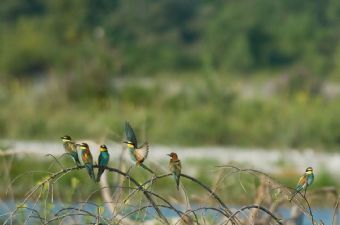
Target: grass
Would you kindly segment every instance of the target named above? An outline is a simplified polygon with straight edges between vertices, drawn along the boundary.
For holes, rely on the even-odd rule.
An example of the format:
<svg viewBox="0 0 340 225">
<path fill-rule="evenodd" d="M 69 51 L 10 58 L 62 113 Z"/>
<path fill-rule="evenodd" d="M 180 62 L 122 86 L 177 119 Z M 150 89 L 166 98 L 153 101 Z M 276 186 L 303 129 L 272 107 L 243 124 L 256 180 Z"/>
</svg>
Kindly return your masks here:
<svg viewBox="0 0 340 225">
<path fill-rule="evenodd" d="M 306 87 L 288 92 L 281 92 L 277 90 L 272 96 L 262 97 L 254 96 L 250 99 L 242 97 L 242 92 L 254 83 L 256 87 L 260 81 L 245 80 L 236 82 L 225 76 L 197 77 L 189 74 L 176 81 L 172 79 L 161 77 L 155 77 L 151 80 L 126 79 L 118 84 L 107 87 L 105 93 L 98 96 L 85 90 L 75 90 L 81 93 L 72 93 L 70 84 L 66 84 L 64 79 L 53 79 L 42 82 L 41 87 L 34 84 L 19 80 L 1 83 L 0 103 L 2 107 L 0 114 L 0 129 L 3 138 L 24 139 L 54 139 L 66 133 L 82 138 L 100 139 L 104 137 L 119 142 L 123 136 L 123 122 L 128 119 L 141 134 L 141 139 L 147 137 L 150 142 L 161 144 L 196 146 L 207 145 L 230 145 L 244 147 L 297 148 L 304 148 L 311 147 L 317 150 L 326 151 L 335 151 L 340 145 L 340 124 L 337 118 L 340 112 L 340 104 L 335 104 L 338 99 L 329 99 L 321 95 L 313 95 Z"/>
<path fill-rule="evenodd" d="M 227 171 L 222 173 L 220 169 L 210 165 L 218 165 L 215 160 L 192 159 L 183 162 L 184 170 L 192 174 L 203 183 L 215 188 L 223 198 L 227 199 L 230 204 L 242 204 L 255 195 L 254 191 L 258 186 L 259 182 L 258 178 L 251 175 L 243 174 L 242 175 L 230 173 Z M 0 188 L 5 191 L 0 193 L 0 199 L 8 199 L 12 198 L 19 199 L 23 199 L 27 190 L 27 186 L 32 186 L 38 183 L 49 175 L 49 172 L 60 170 L 60 166 L 54 162 L 53 158 L 40 159 L 38 160 L 32 157 L 22 157 L 2 157 L 1 160 L 2 169 L 1 176 L 5 178 L 0 183 Z M 85 171 L 75 171 L 62 177 L 54 187 L 54 191 L 62 201 L 71 202 L 80 199 L 98 188 L 98 184 L 92 182 Z M 340 191 L 340 184 L 335 177 L 325 171 L 321 171 L 316 174 L 315 184 L 309 189 L 313 190 L 328 186 L 334 186 Z M 152 189 L 163 195 L 171 195 L 175 199 L 180 200 L 180 196 L 176 195 L 175 181 L 170 177 L 154 184 Z M 289 169 L 283 169 L 284 173 L 276 174 L 271 175 L 275 177 L 283 184 L 289 187 L 295 187 L 296 184 L 301 174 Z M 141 183 L 152 176 L 141 168 L 133 168 L 130 173 L 137 181 Z M 200 187 L 186 180 L 182 180 L 183 184 L 187 191 L 195 195 L 201 191 Z M 65 158 L 61 161 L 66 168 L 74 165 L 72 160 Z M 116 186 L 116 177 L 109 175 L 109 185 Z M 151 162 L 150 166 L 160 173 L 164 172 L 164 168 L 160 168 Z M 98 193 L 93 196 L 93 200 L 98 200 L 102 197 Z M 111 162 L 110 165 L 117 166 L 117 162 Z M 123 185 L 128 185 L 128 181 Z M 226 188 L 230 191 L 225 192 Z"/>
</svg>

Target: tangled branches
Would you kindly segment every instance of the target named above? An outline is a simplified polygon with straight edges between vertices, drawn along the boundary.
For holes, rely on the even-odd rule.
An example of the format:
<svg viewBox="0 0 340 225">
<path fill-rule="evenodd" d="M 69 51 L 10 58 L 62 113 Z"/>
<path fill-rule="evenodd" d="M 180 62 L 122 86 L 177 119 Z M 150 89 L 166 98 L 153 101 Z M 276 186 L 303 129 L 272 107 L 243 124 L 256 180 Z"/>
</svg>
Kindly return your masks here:
<svg viewBox="0 0 340 225">
<path fill-rule="evenodd" d="M 183 183 L 189 182 L 200 194 L 200 198 L 206 197 L 202 205 L 197 204 L 193 207 L 184 207 L 167 194 L 156 192 L 153 188 L 172 175 L 168 173 L 154 176 L 141 183 L 129 173 L 124 172 L 116 168 L 104 167 L 110 174 L 123 177 L 125 182 L 113 185 L 108 185 L 97 189 L 87 197 L 85 201 L 66 206 L 54 201 L 54 186 L 66 175 L 85 168 L 82 166 L 66 168 L 55 158 L 61 168 L 58 172 L 50 173 L 27 192 L 22 202 L 5 215 L 1 215 L 4 224 L 41 224 L 46 225 L 57 224 L 134 224 L 149 221 L 158 222 L 162 224 L 232 224 L 236 225 L 251 224 L 287 224 L 288 220 L 282 218 L 277 209 L 284 204 L 291 204 L 297 207 L 310 219 L 312 224 L 323 224 L 323 221 L 315 221 L 309 203 L 305 197 L 301 195 L 297 196 L 291 203 L 288 200 L 293 191 L 289 188 L 281 184 L 265 173 L 250 169 L 241 169 L 234 166 L 223 166 L 218 168 L 224 171 L 214 186 L 221 187 L 220 183 L 225 183 L 225 179 L 233 175 L 245 173 L 249 174 L 261 180 L 256 192 L 256 197 L 253 204 L 246 205 L 238 209 L 228 207 L 225 200 L 221 196 L 220 188 L 212 188 L 192 176 L 181 174 Z M 95 202 L 89 201 L 96 192 L 112 191 L 111 198 Z M 182 191 L 190 200 L 189 191 L 182 187 Z M 337 211 L 333 211 L 333 221 L 337 220 Z M 223 197 L 228 196 L 228 188 L 224 190 Z M 115 207 L 108 209 L 105 204 L 111 204 Z M 338 200 L 334 208 L 338 209 Z M 243 185 L 240 181 L 240 187 L 244 189 Z"/>
</svg>

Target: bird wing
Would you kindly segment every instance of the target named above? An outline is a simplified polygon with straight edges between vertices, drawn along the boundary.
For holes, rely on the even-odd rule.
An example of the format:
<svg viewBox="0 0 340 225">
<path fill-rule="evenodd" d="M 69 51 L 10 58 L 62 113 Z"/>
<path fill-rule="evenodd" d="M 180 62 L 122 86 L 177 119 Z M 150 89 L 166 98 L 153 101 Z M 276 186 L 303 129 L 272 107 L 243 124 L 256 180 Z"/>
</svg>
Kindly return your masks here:
<svg viewBox="0 0 340 225">
<path fill-rule="evenodd" d="M 134 151 L 134 155 L 137 161 L 141 163 L 142 162 L 147 158 L 149 150 L 149 146 L 147 142 L 144 145 L 139 148 L 135 149 Z"/>
<path fill-rule="evenodd" d="M 77 147 L 76 143 L 72 141 L 71 143 L 70 141 L 70 147 L 72 151 L 77 152 Z"/>
<path fill-rule="evenodd" d="M 137 139 L 135 134 L 131 126 L 128 122 L 125 122 L 125 133 L 128 140 L 128 141 L 132 142 L 135 147 L 137 147 Z"/>
<path fill-rule="evenodd" d="M 68 142 L 64 144 L 65 151 L 69 153 L 72 153 L 77 151 L 77 148 L 75 143 L 73 142 Z"/>
<path fill-rule="evenodd" d="M 176 162 L 175 166 L 177 171 L 180 173 L 181 173 L 181 169 L 182 165 L 181 167 L 181 162 L 179 159 L 178 162 Z"/>
<path fill-rule="evenodd" d="M 173 160 L 170 164 L 170 170 L 177 175 L 179 175 L 181 172 L 181 164 L 180 160 Z"/>
<path fill-rule="evenodd" d="M 172 173 L 173 173 L 174 178 L 176 182 L 176 186 L 178 190 L 179 188 L 180 177 L 181 171 L 181 163 L 179 159 L 171 159 L 169 164 L 169 168 Z"/>
<path fill-rule="evenodd" d="M 88 158 L 90 163 L 93 164 L 93 158 L 91 153 L 89 149 L 87 151 Z"/>
<path fill-rule="evenodd" d="M 103 161 L 103 157 L 101 153 L 98 158 L 98 165 L 102 165 Z"/>
<path fill-rule="evenodd" d="M 88 163 L 88 157 L 86 153 L 84 152 L 83 151 L 81 155 L 82 159 L 82 160 L 84 164 Z"/>
<path fill-rule="evenodd" d="M 298 191 L 302 189 L 304 188 L 302 187 L 306 184 L 307 180 L 307 177 L 305 173 L 303 176 L 301 176 L 296 187 L 296 188 Z"/>
<path fill-rule="evenodd" d="M 88 163 L 93 164 L 93 160 L 92 155 L 89 149 L 86 149 L 82 155 L 82 159 L 84 163 Z"/>
</svg>

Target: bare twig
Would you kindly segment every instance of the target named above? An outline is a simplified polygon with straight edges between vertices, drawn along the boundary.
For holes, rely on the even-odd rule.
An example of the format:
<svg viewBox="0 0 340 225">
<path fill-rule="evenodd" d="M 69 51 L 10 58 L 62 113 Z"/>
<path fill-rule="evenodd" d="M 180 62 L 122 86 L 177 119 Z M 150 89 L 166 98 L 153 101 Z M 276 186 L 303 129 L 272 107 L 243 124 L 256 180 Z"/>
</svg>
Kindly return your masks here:
<svg viewBox="0 0 340 225">
<path fill-rule="evenodd" d="M 60 162 L 54 155 L 50 154 L 46 154 L 46 156 L 50 156 L 54 158 L 55 162 L 64 170 L 65 168 L 64 167 Z"/>
<path fill-rule="evenodd" d="M 337 225 L 338 223 L 338 219 L 339 203 L 339 198 L 337 198 L 337 200 L 335 204 L 334 211 L 332 217 L 332 225 Z"/>
<path fill-rule="evenodd" d="M 242 169 L 237 167 L 233 165 L 226 165 L 222 166 L 218 166 L 216 167 L 225 168 L 230 168 L 236 170 L 236 172 L 234 173 L 246 172 L 253 175 L 257 177 L 262 175 L 262 176 L 266 177 L 267 181 L 267 183 L 272 185 L 274 190 L 275 189 L 282 189 L 283 191 L 287 196 L 292 194 L 292 191 L 295 191 L 295 189 L 286 186 L 278 182 L 273 178 L 267 174 L 263 172 L 253 169 Z M 309 217 L 310 217 L 312 224 L 315 224 L 314 217 L 309 203 L 305 197 L 300 193 L 299 193 L 302 197 L 302 201 L 295 200 L 298 202 L 293 202 Z M 306 207 L 302 204 L 305 203 L 308 205 Z"/>
<path fill-rule="evenodd" d="M 268 210 L 265 208 L 261 206 L 257 205 L 247 205 L 249 206 L 245 206 L 234 212 L 231 216 L 232 217 L 229 217 L 225 224 L 228 224 L 232 218 L 236 216 L 239 213 L 247 209 L 250 209 L 255 208 L 259 209 L 263 211 L 272 217 L 278 224 L 282 224 L 282 219 L 277 218 L 277 217 Z"/>
</svg>

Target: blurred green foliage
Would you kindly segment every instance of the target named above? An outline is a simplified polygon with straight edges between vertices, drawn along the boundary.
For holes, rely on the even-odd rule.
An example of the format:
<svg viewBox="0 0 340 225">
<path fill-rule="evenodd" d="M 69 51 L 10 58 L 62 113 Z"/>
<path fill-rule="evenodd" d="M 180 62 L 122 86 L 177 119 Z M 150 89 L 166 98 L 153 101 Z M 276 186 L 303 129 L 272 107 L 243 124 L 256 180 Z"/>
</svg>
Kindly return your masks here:
<svg viewBox="0 0 340 225">
<path fill-rule="evenodd" d="M 270 69 L 298 65 L 309 68 L 311 72 L 325 75 L 330 73 L 336 68 L 339 46 L 340 5 L 336 0 L 298 1 L 291 0 L 279 2 L 267 0 L 253 0 L 218 2 L 183 0 L 144 1 L 140 2 L 122 0 L 74 1 L 14 0 L 5 0 L 0 2 L 2 49 L 1 72 L 8 75 L 27 76 L 38 72 L 61 71 L 63 75 L 81 70 L 85 65 L 91 69 L 91 73 L 112 75 L 132 74 L 136 75 L 151 74 L 167 71 L 214 71 L 248 71 L 256 69 Z"/>
<path fill-rule="evenodd" d="M 188 174 L 214 190 L 229 204 L 242 203 L 247 203 L 249 199 L 253 199 L 260 184 L 259 177 L 253 175 L 246 172 L 242 173 L 232 173 L 233 170 L 222 170 L 216 167 L 217 161 L 209 159 L 191 159 L 181 162 L 185 165 L 183 173 Z M 38 159 L 33 156 L 22 157 L 18 156 L 11 156 L 7 157 L 1 157 L 0 161 L 6 170 L 1 170 L 0 175 L 4 178 L 0 182 L 0 187 L 4 190 L 0 195 L 1 199 L 13 200 L 24 199 L 28 191 L 36 185 L 43 181 L 52 174 L 61 170 L 59 166 L 51 157 L 44 159 Z M 98 183 L 91 181 L 86 171 L 82 170 L 75 170 L 61 177 L 57 182 L 53 183 L 53 193 L 56 201 L 63 201 L 64 203 L 75 202 L 80 202 L 90 197 L 91 201 L 101 201 L 101 194 L 99 188 Z M 177 194 L 174 178 L 170 175 L 169 177 L 160 179 L 153 183 L 152 190 L 162 196 L 171 196 L 171 198 L 183 201 L 182 196 Z M 309 190 L 312 191 L 325 187 L 334 187 L 339 190 L 340 185 L 335 175 L 323 170 L 315 174 L 316 178 Z M 291 169 L 283 169 L 277 174 L 270 174 L 279 182 L 289 187 L 294 188 L 301 174 Z M 202 187 L 187 179 L 181 177 L 181 183 L 184 187 L 188 195 L 192 196 L 193 202 L 205 202 L 202 198 Z M 137 182 L 142 183 L 152 178 L 148 172 L 138 167 L 134 167 L 130 170 L 130 174 Z M 158 175 L 167 173 L 167 162 L 163 162 L 155 164 L 150 161 L 147 165 L 154 169 Z M 117 185 L 117 174 L 113 173 L 108 173 L 108 181 L 111 188 L 111 192 L 115 192 Z M 61 162 L 65 168 L 74 167 L 73 161 L 67 157 L 62 157 Z M 134 187 L 134 185 L 126 178 L 122 186 L 125 187 Z M 118 161 L 109 162 L 109 166 L 116 168 Z M 143 194 L 139 193 L 131 202 Z M 48 190 L 48 184 L 43 188 Z M 49 194 L 46 191 L 44 195 Z M 206 200 L 211 199 L 208 196 Z M 35 168 L 31 168 L 33 164 Z"/>
<path fill-rule="evenodd" d="M 66 133 L 76 137 L 87 137 L 97 139 L 105 137 L 118 141 L 122 139 L 123 121 L 128 120 L 152 142 L 167 144 L 194 145 L 229 145 L 275 147 L 310 147 L 324 149 L 337 149 L 340 145 L 339 96 L 324 92 L 325 87 L 334 81 L 339 81 L 340 25 L 340 4 L 336 0 L 298 1 L 290 0 L 277 2 L 269 0 L 220 1 L 216 2 L 185 0 L 141 1 L 121 0 L 59 0 L 5 0 L 0 2 L 0 105 L 0 132 L 3 138 L 35 138 L 54 139 Z"/>
</svg>

